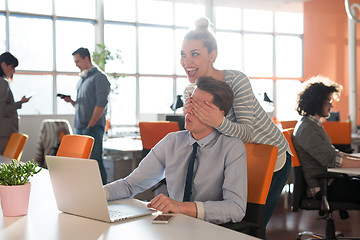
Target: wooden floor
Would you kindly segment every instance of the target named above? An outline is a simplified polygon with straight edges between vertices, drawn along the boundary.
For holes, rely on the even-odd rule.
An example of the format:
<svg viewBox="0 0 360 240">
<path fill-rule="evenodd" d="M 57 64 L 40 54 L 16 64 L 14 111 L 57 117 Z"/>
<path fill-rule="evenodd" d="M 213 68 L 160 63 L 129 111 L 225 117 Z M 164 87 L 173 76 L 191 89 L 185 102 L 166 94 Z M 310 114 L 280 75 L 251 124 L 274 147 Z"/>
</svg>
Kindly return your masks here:
<svg viewBox="0 0 360 240">
<path fill-rule="evenodd" d="M 325 230 L 325 220 L 317 220 L 319 216 L 317 211 L 301 210 L 298 212 L 292 212 L 290 208 L 284 208 L 284 196 L 283 194 L 272 217 L 268 225 L 267 230 L 267 240 L 291 240 L 296 238 L 298 232 L 307 231 L 312 231 L 319 234 L 324 234 Z M 343 220 L 341 219 L 338 212 L 334 212 L 333 215 L 335 222 L 335 227 L 336 231 L 341 231 L 345 237 L 360 237 L 360 211 L 349 211 L 350 218 Z"/>
</svg>

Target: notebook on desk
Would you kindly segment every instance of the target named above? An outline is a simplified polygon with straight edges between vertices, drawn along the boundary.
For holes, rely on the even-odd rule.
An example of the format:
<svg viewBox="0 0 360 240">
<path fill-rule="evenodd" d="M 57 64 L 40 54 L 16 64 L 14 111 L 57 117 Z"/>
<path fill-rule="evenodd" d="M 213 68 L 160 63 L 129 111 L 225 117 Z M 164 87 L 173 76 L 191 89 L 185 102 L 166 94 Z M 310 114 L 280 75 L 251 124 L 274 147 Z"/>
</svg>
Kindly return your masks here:
<svg viewBox="0 0 360 240">
<path fill-rule="evenodd" d="M 125 199 L 111 202 L 107 202 L 105 192 L 102 183 L 97 161 L 86 159 L 72 158 L 53 156 L 46 156 L 46 160 L 56 200 L 58 209 L 63 212 L 80 216 L 107 222 L 113 222 L 126 219 L 148 215 L 155 212 L 145 207 L 140 201 L 134 199 Z"/>
</svg>

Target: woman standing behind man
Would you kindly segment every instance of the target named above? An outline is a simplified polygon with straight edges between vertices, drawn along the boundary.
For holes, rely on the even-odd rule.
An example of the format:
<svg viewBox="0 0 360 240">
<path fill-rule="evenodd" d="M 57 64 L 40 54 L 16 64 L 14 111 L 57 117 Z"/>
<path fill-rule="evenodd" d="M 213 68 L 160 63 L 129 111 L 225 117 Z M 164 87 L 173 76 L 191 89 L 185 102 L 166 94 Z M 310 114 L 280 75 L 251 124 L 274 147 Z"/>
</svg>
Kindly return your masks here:
<svg viewBox="0 0 360 240">
<path fill-rule="evenodd" d="M 232 108 L 226 117 L 223 116 L 218 108 L 212 103 L 204 103 L 188 98 L 193 89 L 193 84 L 189 85 L 185 90 L 184 95 L 186 99 L 185 109 L 191 108 L 193 113 L 200 121 L 210 126 L 216 128 L 221 134 L 240 138 L 244 143 L 249 142 L 266 144 L 278 147 L 278 156 L 265 208 L 265 227 L 268 222 L 275 208 L 283 188 L 289 176 L 291 168 L 291 157 L 287 141 L 282 133 L 276 126 L 260 105 L 253 92 L 249 80 L 245 74 L 239 71 L 231 70 L 217 70 L 213 65 L 217 56 L 217 41 L 209 30 L 209 21 L 205 18 L 201 18 L 196 23 L 196 29 L 190 31 L 185 35 L 181 52 L 181 63 L 185 71 L 190 82 L 194 83 L 199 76 L 210 76 L 218 80 L 223 81 L 230 85 L 234 93 L 234 100 Z"/>
<path fill-rule="evenodd" d="M 21 108 L 23 103 L 28 102 L 30 98 L 23 96 L 21 100 L 17 102 L 14 102 L 14 98 L 11 90 L 9 87 L 9 82 L 12 81 L 13 75 L 15 73 L 15 69 L 18 65 L 18 61 L 10 52 L 6 52 L 0 55 L 0 155 L 2 155 L 5 149 L 10 136 L 14 132 L 18 132 L 18 118 L 17 109 Z"/>
</svg>

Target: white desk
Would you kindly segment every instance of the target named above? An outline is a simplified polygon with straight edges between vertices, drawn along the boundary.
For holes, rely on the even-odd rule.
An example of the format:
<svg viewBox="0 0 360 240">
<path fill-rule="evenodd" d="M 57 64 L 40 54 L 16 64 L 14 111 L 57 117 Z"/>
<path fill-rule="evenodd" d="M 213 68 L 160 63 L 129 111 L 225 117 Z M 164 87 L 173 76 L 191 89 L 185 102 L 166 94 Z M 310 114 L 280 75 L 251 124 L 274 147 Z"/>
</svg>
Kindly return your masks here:
<svg viewBox="0 0 360 240">
<path fill-rule="evenodd" d="M 360 168 L 328 168 L 328 172 L 341 173 L 343 173 L 351 175 L 360 175 Z"/>
<path fill-rule="evenodd" d="M 154 216 L 148 216 L 120 222 L 116 223 L 107 223 L 62 213 L 57 210 L 55 199 L 47 170 L 42 170 L 39 174 L 35 175 L 32 180 L 32 187 L 29 206 L 29 211 L 27 216 L 19 217 L 3 217 L 1 210 L 0 213 L 0 239 L 13 240 L 50 240 L 54 239 L 63 240 L 90 240 L 94 239 L 111 240 L 125 239 L 138 240 L 184 240 L 201 239 L 212 240 L 225 239 L 255 240 L 256 238 L 240 233 L 206 222 L 180 214 L 176 214 L 175 218 L 168 224 L 152 224 L 151 221 Z"/>
<path fill-rule="evenodd" d="M 122 137 L 120 138 L 111 138 L 107 139 L 103 142 L 104 154 L 103 162 L 108 176 L 108 182 L 114 181 L 114 180 L 125 177 L 133 171 L 138 165 L 142 158 L 142 143 L 139 138 L 127 137 Z"/>
</svg>

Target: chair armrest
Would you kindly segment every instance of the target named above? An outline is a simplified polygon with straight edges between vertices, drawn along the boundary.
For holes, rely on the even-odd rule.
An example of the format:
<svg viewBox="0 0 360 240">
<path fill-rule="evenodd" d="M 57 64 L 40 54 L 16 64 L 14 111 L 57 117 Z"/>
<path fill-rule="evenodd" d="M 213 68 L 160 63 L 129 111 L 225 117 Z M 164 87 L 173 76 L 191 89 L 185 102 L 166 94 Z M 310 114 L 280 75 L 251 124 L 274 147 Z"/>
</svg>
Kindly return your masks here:
<svg viewBox="0 0 360 240">
<path fill-rule="evenodd" d="M 327 172 L 329 173 L 317 174 L 313 176 L 312 177 L 312 178 L 319 179 L 336 179 L 343 178 L 347 175 L 346 174 L 340 173 L 333 173 Z"/>
</svg>

